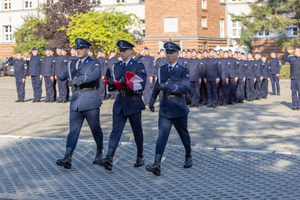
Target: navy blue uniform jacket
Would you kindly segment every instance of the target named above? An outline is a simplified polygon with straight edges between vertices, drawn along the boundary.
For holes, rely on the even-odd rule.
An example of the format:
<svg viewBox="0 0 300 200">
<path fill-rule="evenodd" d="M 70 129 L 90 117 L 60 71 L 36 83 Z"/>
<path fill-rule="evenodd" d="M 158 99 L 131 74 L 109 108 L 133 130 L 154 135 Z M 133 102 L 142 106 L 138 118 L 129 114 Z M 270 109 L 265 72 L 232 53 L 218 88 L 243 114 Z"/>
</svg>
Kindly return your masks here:
<svg viewBox="0 0 300 200">
<path fill-rule="evenodd" d="M 127 116 L 135 114 L 145 109 L 145 107 L 144 102 L 143 102 L 141 93 L 137 93 L 135 94 L 125 95 L 125 96 L 118 94 L 114 103 L 113 109 L 113 113 L 117 114 L 118 116 L 123 110 L 123 116 Z M 144 90 L 146 81 L 147 79 L 147 73 L 144 65 L 142 62 L 134 60 L 131 58 L 128 64 L 124 69 L 123 64 L 123 62 L 121 61 L 115 63 L 112 69 L 113 77 L 114 81 L 120 81 L 123 77 L 125 78 L 126 71 L 128 71 L 134 73 L 138 76 L 144 80 L 140 83 L 142 88 L 138 91 L 140 92 Z M 126 87 L 125 91 L 133 93 L 134 91 L 127 87 Z M 114 86 L 113 88 L 109 88 L 109 91 L 113 91 L 118 89 Z"/>
<path fill-rule="evenodd" d="M 282 60 L 290 63 L 290 78 L 294 80 L 300 80 L 300 57 L 293 56 L 289 56 L 289 53 L 286 53 L 282 58 Z"/>
<path fill-rule="evenodd" d="M 76 66 L 79 59 L 74 59 L 68 63 L 70 66 L 72 79 L 76 79 L 76 84 L 74 88 L 73 94 L 71 99 L 70 108 L 72 110 L 81 112 L 90 110 L 101 107 L 101 101 L 97 88 L 99 84 L 99 80 L 101 76 L 100 64 L 97 59 L 93 59 L 88 56 L 84 62 L 79 66 L 77 71 Z M 59 78 L 61 81 L 70 80 L 69 73 L 67 69 Z M 79 91 L 78 93 L 77 88 L 83 89 L 84 88 L 95 88 L 95 90 L 89 91 Z"/>
<path fill-rule="evenodd" d="M 272 74 L 280 74 L 281 66 L 281 62 L 279 58 L 273 58 L 269 61 L 270 71 L 269 73 Z"/>
<path fill-rule="evenodd" d="M 32 76 L 37 76 L 41 75 L 41 65 L 43 60 L 41 56 L 39 55 L 35 55 L 37 56 L 33 56 L 30 58 L 29 65 L 29 75 Z"/>
<path fill-rule="evenodd" d="M 163 66 L 159 68 L 160 72 L 156 83 L 153 90 L 152 95 L 152 99 L 155 101 L 160 91 L 156 90 L 156 85 L 160 83 L 165 84 L 164 90 L 161 92 L 166 93 L 178 95 L 181 94 L 185 94 L 189 91 L 190 81 L 189 73 L 189 69 L 180 65 L 177 63 L 171 72 L 168 71 L 168 64 Z M 176 118 L 181 117 L 187 115 L 189 111 L 187 107 L 185 97 L 176 97 L 168 98 L 164 96 L 163 97 L 160 103 L 159 115 L 168 118 Z"/>
<path fill-rule="evenodd" d="M 48 56 L 44 58 L 42 64 L 41 74 L 45 77 L 50 76 L 54 76 L 54 72 L 53 65 L 52 66 L 53 60 L 56 58 L 52 56 Z"/>
<path fill-rule="evenodd" d="M 25 79 L 27 74 L 27 64 L 23 59 L 17 60 L 18 59 L 13 59 L 11 56 L 8 60 L 8 62 L 13 65 L 14 65 L 14 77 L 19 78 Z"/>
<path fill-rule="evenodd" d="M 156 77 L 157 77 L 157 73 L 159 68 L 160 67 L 167 64 L 167 60 L 164 56 L 163 58 L 158 58 L 155 63 L 154 68 L 153 76 Z"/>
</svg>

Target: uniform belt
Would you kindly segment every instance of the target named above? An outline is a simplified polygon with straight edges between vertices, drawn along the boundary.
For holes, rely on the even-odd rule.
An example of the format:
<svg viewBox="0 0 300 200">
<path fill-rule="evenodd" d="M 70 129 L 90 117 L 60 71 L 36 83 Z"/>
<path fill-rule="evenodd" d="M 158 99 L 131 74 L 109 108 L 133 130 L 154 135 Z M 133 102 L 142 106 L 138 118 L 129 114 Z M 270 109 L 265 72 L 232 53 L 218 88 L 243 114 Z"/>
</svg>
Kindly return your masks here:
<svg viewBox="0 0 300 200">
<path fill-rule="evenodd" d="M 142 94 L 142 92 L 140 91 L 130 91 L 122 90 L 118 90 L 118 93 L 123 96 L 130 95 Z"/>
<path fill-rule="evenodd" d="M 75 87 L 75 91 L 80 92 L 86 91 L 90 91 L 97 90 L 97 88 L 96 87 L 88 88 L 81 88 L 77 87 L 76 89 Z"/>
<path fill-rule="evenodd" d="M 167 98 L 181 98 L 185 97 L 185 94 L 177 94 L 163 93 L 163 96 Z"/>
</svg>

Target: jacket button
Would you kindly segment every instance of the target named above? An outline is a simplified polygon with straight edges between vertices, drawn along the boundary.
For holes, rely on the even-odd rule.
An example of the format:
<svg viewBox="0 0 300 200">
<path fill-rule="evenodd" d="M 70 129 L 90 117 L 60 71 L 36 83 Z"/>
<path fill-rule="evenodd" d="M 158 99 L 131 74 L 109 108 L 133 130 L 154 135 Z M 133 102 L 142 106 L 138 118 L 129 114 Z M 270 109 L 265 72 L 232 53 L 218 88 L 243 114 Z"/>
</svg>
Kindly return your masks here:
<svg viewBox="0 0 300 200">
<path fill-rule="evenodd" d="M 94 97 L 95 97 L 95 96 L 94 95 Z"/>
<path fill-rule="evenodd" d="M 168 80 L 170 80 L 169 78 Z"/>
</svg>

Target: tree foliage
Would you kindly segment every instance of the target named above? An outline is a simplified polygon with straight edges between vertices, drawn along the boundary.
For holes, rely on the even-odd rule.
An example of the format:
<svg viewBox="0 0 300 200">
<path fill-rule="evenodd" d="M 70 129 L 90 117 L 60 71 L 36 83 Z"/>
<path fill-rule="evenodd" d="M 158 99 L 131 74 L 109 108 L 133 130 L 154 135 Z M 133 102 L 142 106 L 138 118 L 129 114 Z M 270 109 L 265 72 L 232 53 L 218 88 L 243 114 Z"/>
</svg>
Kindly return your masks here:
<svg viewBox="0 0 300 200">
<path fill-rule="evenodd" d="M 14 54 L 18 51 L 23 52 L 21 53 L 30 52 L 31 54 L 31 49 L 36 46 L 40 53 L 40 54 L 44 55 L 45 50 L 45 46 L 49 45 L 48 44 L 47 40 L 43 37 L 38 38 L 33 34 L 36 30 L 37 25 L 45 23 L 46 22 L 42 20 L 37 16 L 30 14 L 27 15 L 22 17 L 23 21 L 23 23 L 20 27 L 16 28 L 15 32 L 13 33 L 13 37 L 18 45 L 15 47 Z"/>
<path fill-rule="evenodd" d="M 100 5 L 100 0 L 60 0 L 55 3 L 48 3 L 51 1 L 47 1 L 47 3 L 43 4 L 42 11 L 45 16 L 46 23 L 39 24 L 35 33 L 38 38 L 44 37 L 48 40 L 50 48 L 55 48 L 59 46 L 70 50 L 68 34 L 66 36 L 66 30 L 59 29 L 62 27 L 67 27 L 69 23 L 70 19 L 67 17 L 73 15 L 77 13 L 85 13 Z"/>
<path fill-rule="evenodd" d="M 132 43 L 136 43 L 133 37 L 133 34 L 129 32 L 129 27 L 135 26 L 139 26 L 139 19 L 136 15 L 132 14 L 126 14 L 125 12 L 117 11 L 116 7 L 112 7 L 100 12 L 94 12 L 90 11 L 86 13 L 77 13 L 73 16 L 69 16 L 70 21 L 68 27 L 69 28 L 62 28 L 62 30 L 67 29 L 67 34 L 69 37 L 71 45 L 75 45 L 74 42 L 76 38 L 81 38 L 86 39 L 93 44 L 93 48 L 101 48 L 107 55 L 110 50 L 118 50 L 116 45 L 117 41 L 122 39 Z"/>
<path fill-rule="evenodd" d="M 290 38 L 286 38 L 285 33 L 287 26 L 291 26 L 293 24 L 300 27 L 300 0 L 267 0 L 269 1 L 261 0 L 257 0 L 254 2 L 248 2 L 251 9 L 251 13 L 247 14 L 243 13 L 243 14 L 239 16 L 231 14 L 233 20 L 238 20 L 242 21 L 242 24 L 246 27 L 248 31 L 247 36 L 255 36 L 258 32 L 269 31 L 276 33 L 280 35 L 280 39 L 278 45 L 285 47 L 292 46 L 300 43 L 300 39 Z"/>
</svg>

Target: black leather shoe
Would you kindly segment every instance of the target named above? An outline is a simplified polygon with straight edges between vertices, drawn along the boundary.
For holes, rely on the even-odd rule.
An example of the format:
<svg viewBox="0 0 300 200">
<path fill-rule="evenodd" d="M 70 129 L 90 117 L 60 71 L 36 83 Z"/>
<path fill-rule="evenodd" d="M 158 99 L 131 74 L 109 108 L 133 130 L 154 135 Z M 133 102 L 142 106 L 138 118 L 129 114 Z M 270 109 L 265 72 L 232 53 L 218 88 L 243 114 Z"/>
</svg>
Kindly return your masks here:
<svg viewBox="0 0 300 200">
<path fill-rule="evenodd" d="M 297 107 L 293 107 L 292 110 L 297 110 L 298 108 Z"/>
<path fill-rule="evenodd" d="M 35 102 L 40 102 L 40 100 L 36 100 Z"/>
<path fill-rule="evenodd" d="M 195 107 L 195 105 L 196 104 L 192 103 L 188 106 L 191 107 Z"/>
<path fill-rule="evenodd" d="M 36 102 L 35 98 L 32 102 Z"/>
<path fill-rule="evenodd" d="M 97 144 L 97 149 L 95 158 L 93 162 L 93 164 L 97 164 L 101 166 L 104 166 L 103 153 L 102 154 L 103 146 L 102 144 Z"/>
<path fill-rule="evenodd" d="M 105 159 L 104 160 L 104 165 L 105 169 L 110 171 L 112 170 L 113 162 L 113 158 L 115 151 L 115 150 L 110 148 L 109 150 L 108 148 L 108 152 Z"/>
<path fill-rule="evenodd" d="M 23 99 L 19 101 L 24 102 L 26 101 Z"/>
<path fill-rule="evenodd" d="M 65 157 L 62 159 L 58 159 L 56 162 L 56 163 L 58 166 L 62 166 L 67 169 L 71 169 L 72 163 L 72 156 L 74 149 L 70 148 L 71 147 L 67 147 Z"/>
<path fill-rule="evenodd" d="M 278 96 L 280 96 L 280 93 L 277 93 Z"/>
<path fill-rule="evenodd" d="M 227 104 L 225 103 L 223 103 L 223 106 L 227 106 Z"/>
<path fill-rule="evenodd" d="M 206 107 L 208 108 L 213 106 L 211 104 L 207 104 Z"/>
<path fill-rule="evenodd" d="M 212 108 L 217 108 L 217 105 L 213 105 Z"/>
<path fill-rule="evenodd" d="M 161 172 L 160 164 L 161 164 L 162 155 L 158 154 L 155 155 L 155 160 L 153 165 L 148 165 L 147 164 L 146 169 L 148 172 L 152 172 L 154 175 L 159 176 L 160 176 Z"/>
<path fill-rule="evenodd" d="M 58 100 L 57 103 L 62 103 L 62 100 Z"/>
<path fill-rule="evenodd" d="M 46 99 L 45 101 L 46 103 L 50 102 L 50 99 Z"/>
<path fill-rule="evenodd" d="M 137 150 L 137 155 L 136 164 L 135 162 L 134 167 L 140 167 L 144 165 L 143 149 L 143 147 L 138 147 Z"/>
</svg>

